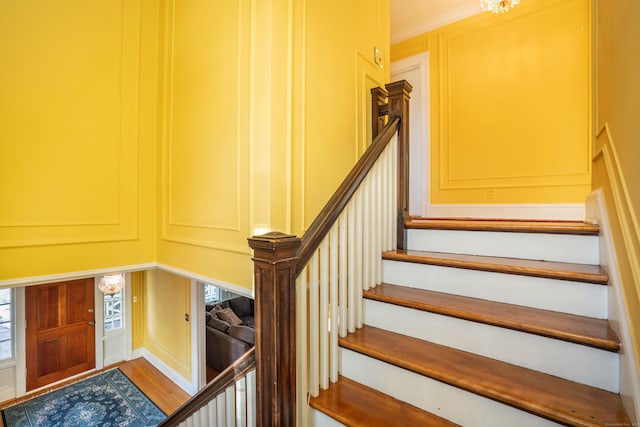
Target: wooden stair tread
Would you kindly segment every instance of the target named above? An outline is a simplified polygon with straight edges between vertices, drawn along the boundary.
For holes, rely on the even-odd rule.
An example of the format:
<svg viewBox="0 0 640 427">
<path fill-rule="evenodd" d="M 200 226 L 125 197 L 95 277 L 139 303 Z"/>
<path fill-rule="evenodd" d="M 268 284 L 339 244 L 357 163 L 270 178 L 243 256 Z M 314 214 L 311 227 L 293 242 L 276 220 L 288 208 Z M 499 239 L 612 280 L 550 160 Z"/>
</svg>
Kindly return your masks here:
<svg viewBox="0 0 640 427">
<path fill-rule="evenodd" d="M 485 357 L 368 326 L 364 326 L 353 334 L 339 340 L 340 346 L 378 359 L 397 366 L 434 379 L 566 425 L 579 426 L 631 425 L 620 398 L 617 394 Z"/>
<path fill-rule="evenodd" d="M 511 258 L 456 254 L 436 252 L 411 250 L 398 250 L 383 253 L 383 259 L 449 267 L 469 269 L 511 274 L 522 275 L 599 284 L 608 284 L 608 274 L 601 266 L 593 265 L 568 263 Z"/>
<path fill-rule="evenodd" d="M 394 304 L 406 307 L 525 332 L 585 345 L 611 351 L 619 351 L 620 341 L 607 320 L 575 315 L 462 296 L 395 285 L 383 284 L 364 292 L 365 298 Z"/>
<path fill-rule="evenodd" d="M 384 394 L 376 390 L 358 383 L 348 378 L 340 376 L 338 382 L 331 384 L 328 390 L 321 390 L 318 397 L 311 399 L 310 406 L 328 415 L 347 426 L 385 427 L 395 425 L 401 420 L 401 424 L 408 427 L 431 426 L 435 427 L 458 426 L 442 418 Z"/>
<path fill-rule="evenodd" d="M 509 220 L 487 219 L 443 218 L 429 218 L 413 217 L 405 223 L 405 227 L 411 229 L 429 229 L 452 230 L 485 231 L 516 232 L 533 233 L 565 234 L 580 235 L 599 235 L 600 230 L 598 224 L 590 224 L 578 221 L 552 221 L 530 220 Z"/>
</svg>

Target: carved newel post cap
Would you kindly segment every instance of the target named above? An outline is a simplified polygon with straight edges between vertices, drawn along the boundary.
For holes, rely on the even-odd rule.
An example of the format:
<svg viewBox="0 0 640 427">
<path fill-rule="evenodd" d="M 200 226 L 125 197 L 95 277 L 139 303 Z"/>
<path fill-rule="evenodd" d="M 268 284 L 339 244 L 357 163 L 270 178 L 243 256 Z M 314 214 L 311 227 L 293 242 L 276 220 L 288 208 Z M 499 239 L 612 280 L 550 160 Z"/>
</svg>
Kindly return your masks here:
<svg viewBox="0 0 640 427">
<path fill-rule="evenodd" d="M 254 251 L 254 259 L 282 260 L 286 259 L 295 258 L 298 249 L 301 243 L 301 238 L 281 232 L 274 231 L 258 236 L 254 236 L 248 239 L 249 245 Z"/>
</svg>

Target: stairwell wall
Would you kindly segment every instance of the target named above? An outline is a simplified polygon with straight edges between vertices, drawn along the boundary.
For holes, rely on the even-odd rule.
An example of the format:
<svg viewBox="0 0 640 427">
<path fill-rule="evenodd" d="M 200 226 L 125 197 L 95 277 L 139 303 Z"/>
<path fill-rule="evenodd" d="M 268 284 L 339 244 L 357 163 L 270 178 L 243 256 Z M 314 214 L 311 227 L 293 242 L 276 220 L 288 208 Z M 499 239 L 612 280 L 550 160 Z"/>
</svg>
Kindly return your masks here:
<svg viewBox="0 0 640 427">
<path fill-rule="evenodd" d="M 395 44 L 391 48 L 393 61 L 428 50 L 430 59 L 431 157 L 430 190 L 431 204 L 446 205 L 582 204 L 590 190 L 591 170 L 590 158 L 591 106 L 591 5 L 589 0 L 539 0 L 522 3 L 506 14 L 481 13 Z"/>
<path fill-rule="evenodd" d="M 608 217 L 617 270 L 620 278 L 620 292 L 625 312 L 619 314 L 628 324 L 631 342 L 635 356 L 636 372 L 640 371 L 640 228 L 638 220 L 640 209 L 640 169 L 638 165 L 640 158 L 640 130 L 635 112 L 640 109 L 640 83 L 637 78 L 640 67 L 640 4 L 632 0 L 609 2 L 600 0 L 596 2 L 597 31 L 596 92 L 596 132 L 593 165 L 593 188 L 601 190 Z M 636 373 L 636 378 L 624 378 L 629 382 L 639 384 L 640 380 Z"/>
</svg>

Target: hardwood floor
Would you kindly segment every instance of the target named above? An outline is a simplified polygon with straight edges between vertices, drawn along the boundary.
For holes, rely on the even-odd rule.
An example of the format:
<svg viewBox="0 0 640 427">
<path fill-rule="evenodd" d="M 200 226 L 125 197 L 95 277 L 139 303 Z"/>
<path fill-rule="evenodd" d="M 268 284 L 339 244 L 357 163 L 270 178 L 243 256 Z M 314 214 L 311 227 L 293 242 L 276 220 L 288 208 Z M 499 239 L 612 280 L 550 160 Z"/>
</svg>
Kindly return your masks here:
<svg viewBox="0 0 640 427">
<path fill-rule="evenodd" d="M 164 412 L 169 415 L 176 411 L 179 407 L 189 399 L 190 395 L 183 390 L 164 375 L 149 362 L 143 358 L 139 358 L 134 360 L 126 362 L 119 366 L 120 370 Z"/>
<path fill-rule="evenodd" d="M 112 368 L 117 367 L 165 413 L 169 415 L 176 411 L 180 406 L 188 400 L 190 396 L 143 357 L 133 360 L 110 366 L 101 371 L 105 371 Z M 0 403 L 0 409 L 28 399 L 44 393 L 50 391 L 61 388 L 73 382 L 76 382 L 90 376 L 94 375 L 99 372 L 92 372 L 84 376 L 82 376 L 71 381 L 61 383 L 46 390 L 30 394 L 21 398 L 11 400 Z M 0 418 L 0 427 L 4 427 L 1 416 Z"/>
</svg>

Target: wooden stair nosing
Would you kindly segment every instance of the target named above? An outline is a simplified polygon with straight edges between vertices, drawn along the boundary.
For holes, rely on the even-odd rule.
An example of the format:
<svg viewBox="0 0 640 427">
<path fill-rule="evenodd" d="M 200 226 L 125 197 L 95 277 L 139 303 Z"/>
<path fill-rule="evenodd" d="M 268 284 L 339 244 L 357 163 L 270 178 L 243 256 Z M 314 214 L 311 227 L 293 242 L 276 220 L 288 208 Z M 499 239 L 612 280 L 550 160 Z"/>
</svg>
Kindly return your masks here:
<svg viewBox="0 0 640 427">
<path fill-rule="evenodd" d="M 614 352 L 620 351 L 620 339 L 610 326 L 607 320 L 569 314 L 469 297 L 388 284 L 382 284 L 363 292 L 365 298 L 428 312 L 538 335 Z"/>
<path fill-rule="evenodd" d="M 429 265 L 511 274 L 580 282 L 604 285 L 608 285 L 608 274 L 601 266 L 593 265 L 509 258 L 474 255 L 469 255 L 413 250 L 397 250 L 383 252 L 383 259 Z"/>
<path fill-rule="evenodd" d="M 433 379 L 557 422 L 572 426 L 594 427 L 605 425 L 630 425 L 629 419 L 618 395 L 614 393 L 485 357 L 365 325 L 363 328 L 339 340 L 340 346 Z"/>
<path fill-rule="evenodd" d="M 513 232 L 547 234 L 590 235 L 599 235 L 600 229 L 598 225 L 575 221 L 554 221 L 532 220 L 509 220 L 487 219 L 443 218 L 429 218 L 413 217 L 405 222 L 405 228 L 410 229 L 458 230 L 463 231 Z"/>
<path fill-rule="evenodd" d="M 450 427 L 458 425 L 438 416 L 384 394 L 374 389 L 358 383 L 348 378 L 340 376 L 337 382 L 330 385 L 328 390 L 320 390 L 319 396 L 311 399 L 310 406 L 326 414 L 347 426 L 383 427 L 393 425 L 401 419 L 403 425 L 409 427 Z"/>
</svg>

